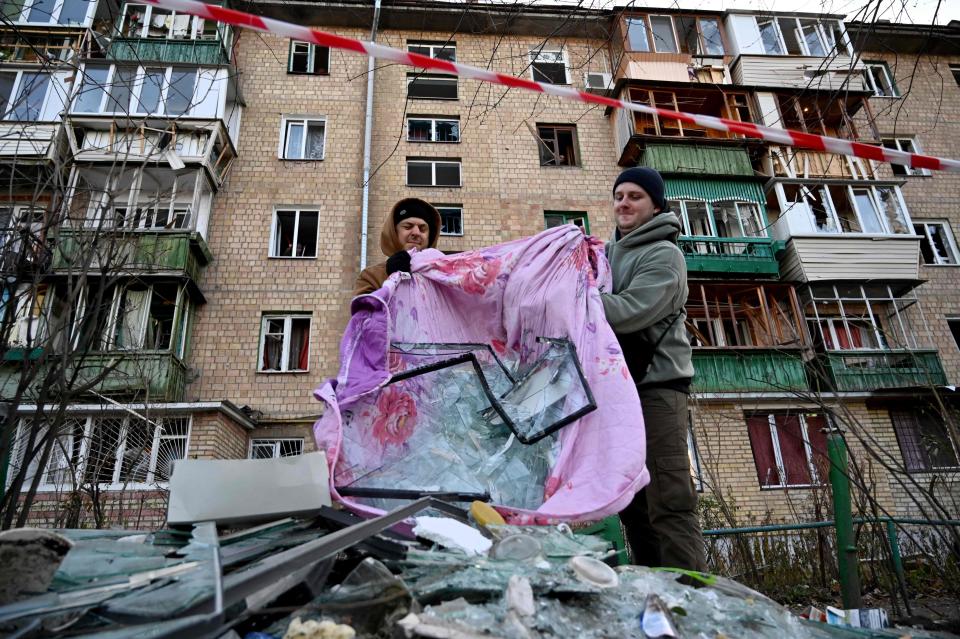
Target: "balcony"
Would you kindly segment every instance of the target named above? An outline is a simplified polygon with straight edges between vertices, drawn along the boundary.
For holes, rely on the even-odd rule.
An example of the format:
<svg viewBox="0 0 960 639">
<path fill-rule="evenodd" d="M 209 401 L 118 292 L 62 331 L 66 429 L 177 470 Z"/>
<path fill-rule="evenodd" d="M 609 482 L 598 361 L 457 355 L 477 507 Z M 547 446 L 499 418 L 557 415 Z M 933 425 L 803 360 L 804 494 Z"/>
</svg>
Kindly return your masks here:
<svg viewBox="0 0 960 639">
<path fill-rule="evenodd" d="M 689 273 L 742 274 L 752 274 L 776 278 L 779 274 L 779 266 L 776 254 L 783 244 L 769 238 L 730 238 L 690 236 L 684 236 L 679 239 L 679 245 L 684 254 Z"/>
<path fill-rule="evenodd" d="M 111 42 L 106 57 L 116 61 L 181 63 L 203 65 L 222 65 L 229 64 L 229 58 L 222 42 L 218 40 L 186 39 L 181 40 L 134 38 L 117 37 Z"/>
<path fill-rule="evenodd" d="M 842 90 L 861 92 L 866 90 L 862 73 L 863 65 L 859 59 L 854 60 L 848 55 L 833 55 L 829 57 L 811 56 L 741 55 L 733 63 L 730 68 L 730 74 L 734 84 L 752 86 L 793 88 L 792 89 L 833 91 Z"/>
<path fill-rule="evenodd" d="M 94 387 L 97 392 L 113 396 L 120 395 L 125 397 L 157 402 L 171 402 L 183 400 L 186 379 L 187 367 L 176 355 L 170 352 L 143 351 L 137 352 L 116 351 L 88 354 L 83 357 L 77 380 L 78 384 L 93 379 L 106 368 L 111 368 L 102 381 Z"/>
<path fill-rule="evenodd" d="M 195 283 L 199 282 L 203 268 L 212 258 L 206 243 L 198 233 L 187 231 L 141 232 L 76 230 L 64 228 L 60 231 L 53 259 L 53 271 L 63 273 L 76 268 L 75 264 L 81 262 L 91 250 L 96 253 L 89 267 L 98 271 L 107 260 L 125 272 L 134 272 L 187 278 Z M 108 259 L 111 249 L 114 253 Z"/>
<path fill-rule="evenodd" d="M 809 388 L 800 349 L 768 349 L 762 348 L 740 349 L 716 349 L 694 348 L 693 361 L 695 372 L 693 390 L 700 393 L 729 392 L 803 391 Z"/>
<path fill-rule="evenodd" d="M 14 122 L 6 121 L 0 123 L 0 159 L 20 162 L 49 160 L 53 159 L 56 149 L 55 141 L 61 126 L 59 122 L 45 122 L 41 123 L 27 122 Z"/>
<path fill-rule="evenodd" d="M 946 385 L 947 381 L 937 350 L 883 350 L 829 351 L 818 356 L 817 361 L 824 369 L 827 379 L 832 388 L 824 390 L 849 391 L 867 391 L 936 385 Z"/>
<path fill-rule="evenodd" d="M 845 180 L 873 180 L 877 178 L 876 162 L 835 154 L 818 152 L 786 147 L 771 147 L 770 153 L 773 164 L 773 175 L 778 178 L 799 179 L 815 178 Z"/>
</svg>

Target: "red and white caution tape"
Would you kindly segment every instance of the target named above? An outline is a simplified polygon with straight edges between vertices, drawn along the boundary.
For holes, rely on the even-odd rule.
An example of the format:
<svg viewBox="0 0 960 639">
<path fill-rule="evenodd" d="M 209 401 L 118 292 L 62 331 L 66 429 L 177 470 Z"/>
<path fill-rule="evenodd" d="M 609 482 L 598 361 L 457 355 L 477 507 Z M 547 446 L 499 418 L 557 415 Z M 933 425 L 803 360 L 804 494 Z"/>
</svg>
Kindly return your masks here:
<svg viewBox="0 0 960 639">
<path fill-rule="evenodd" d="M 569 87 L 544 83 L 434 58 L 381 45 L 373 42 L 356 40 L 270 18 L 262 17 L 193 0 L 141 0 L 147 3 L 167 9 L 233 25 L 382 59 L 409 66 L 433 70 L 462 77 L 556 96 L 581 102 L 619 108 L 694 124 L 711 129 L 738 134 L 780 144 L 908 166 L 915 168 L 960 172 L 960 161 L 951 159 L 910 153 L 868 144 L 796 131 L 764 126 L 721 118 L 662 109 L 592 94 Z"/>
</svg>

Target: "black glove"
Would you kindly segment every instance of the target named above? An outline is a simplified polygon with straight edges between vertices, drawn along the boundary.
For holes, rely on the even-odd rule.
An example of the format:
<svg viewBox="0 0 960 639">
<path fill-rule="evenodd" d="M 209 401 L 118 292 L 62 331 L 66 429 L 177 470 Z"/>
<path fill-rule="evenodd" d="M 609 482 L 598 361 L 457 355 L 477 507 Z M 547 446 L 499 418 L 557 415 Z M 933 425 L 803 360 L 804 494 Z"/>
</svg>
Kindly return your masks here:
<svg viewBox="0 0 960 639">
<path fill-rule="evenodd" d="M 396 272 L 404 272 L 409 273 L 411 268 L 411 256 L 407 251 L 401 250 L 388 258 L 386 262 L 386 271 L 388 275 L 390 275 Z"/>
</svg>

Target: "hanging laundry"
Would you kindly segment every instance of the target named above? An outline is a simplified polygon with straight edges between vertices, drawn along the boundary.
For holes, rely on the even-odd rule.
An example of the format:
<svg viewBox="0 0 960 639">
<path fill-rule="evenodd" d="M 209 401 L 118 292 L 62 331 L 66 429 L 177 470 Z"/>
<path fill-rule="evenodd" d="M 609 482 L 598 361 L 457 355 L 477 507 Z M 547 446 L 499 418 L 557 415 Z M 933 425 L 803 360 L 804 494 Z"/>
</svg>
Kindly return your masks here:
<svg viewBox="0 0 960 639">
<path fill-rule="evenodd" d="M 353 314 L 341 342 L 341 372 L 314 392 L 326 409 L 313 428 L 319 449 L 327 452 L 332 496 L 357 510 L 372 512 L 398 504 L 377 492 L 389 487 L 421 491 L 466 493 L 464 500 L 487 495 L 510 523 L 541 523 L 564 520 L 595 520 L 620 511 L 649 480 L 645 464 L 644 430 L 639 400 L 612 329 L 605 321 L 599 290 L 610 288 L 610 274 L 601 243 L 569 224 L 517 241 L 449 256 L 432 249 L 413 254 L 411 274 L 394 273 L 379 291 L 353 299 Z M 490 395 L 504 403 L 498 413 Z"/>
</svg>

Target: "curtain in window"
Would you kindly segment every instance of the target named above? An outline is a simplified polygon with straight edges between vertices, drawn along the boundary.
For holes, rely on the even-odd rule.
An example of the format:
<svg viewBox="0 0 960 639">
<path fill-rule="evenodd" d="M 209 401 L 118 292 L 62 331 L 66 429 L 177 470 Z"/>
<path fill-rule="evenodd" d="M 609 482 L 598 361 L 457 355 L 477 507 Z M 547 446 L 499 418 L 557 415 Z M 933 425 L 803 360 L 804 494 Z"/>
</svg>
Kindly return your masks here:
<svg viewBox="0 0 960 639">
<path fill-rule="evenodd" d="M 297 370 L 307 370 L 309 362 L 309 320 L 303 319 L 292 319 L 290 361 L 290 369 Z"/>
<path fill-rule="evenodd" d="M 116 347 L 126 349 L 139 349 L 143 348 L 146 329 L 146 323 L 149 304 L 150 290 L 128 290 L 124 294 L 124 298 L 120 304 L 118 321 L 119 327 Z"/>
<path fill-rule="evenodd" d="M 280 370 L 282 353 L 282 346 L 283 342 L 282 335 L 268 334 L 265 337 L 263 356 L 263 370 Z"/>
<path fill-rule="evenodd" d="M 761 415 L 747 418 L 748 432 L 759 480 L 761 486 L 776 486 L 781 484 L 775 456 L 767 415 Z"/>
<path fill-rule="evenodd" d="M 799 415 L 776 415 L 775 419 L 780 451 L 785 473 L 784 484 L 789 485 L 807 485 L 811 483 L 811 479 L 803 437 L 801 421 Z"/>
<path fill-rule="evenodd" d="M 827 481 L 829 474 L 829 469 L 830 465 L 827 450 L 827 432 L 828 424 L 826 419 L 823 415 L 815 414 L 808 414 L 804 416 L 806 422 L 808 439 L 810 443 L 812 456 L 812 462 L 817 474 L 817 480 L 822 483 Z"/>
</svg>

